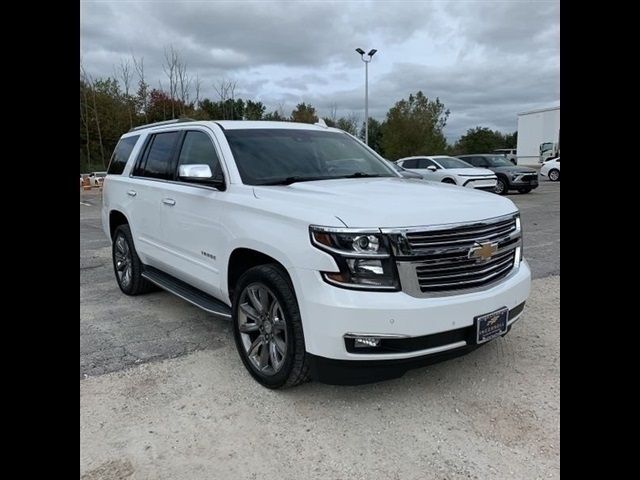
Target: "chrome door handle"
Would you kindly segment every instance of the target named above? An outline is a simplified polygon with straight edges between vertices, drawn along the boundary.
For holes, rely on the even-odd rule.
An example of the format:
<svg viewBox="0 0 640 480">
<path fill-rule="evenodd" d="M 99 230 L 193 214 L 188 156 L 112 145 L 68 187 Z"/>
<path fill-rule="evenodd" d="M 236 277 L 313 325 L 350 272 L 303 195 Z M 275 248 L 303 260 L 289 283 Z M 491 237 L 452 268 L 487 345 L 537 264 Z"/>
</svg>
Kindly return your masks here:
<svg viewBox="0 0 640 480">
<path fill-rule="evenodd" d="M 168 198 L 166 198 L 162 200 L 163 203 L 167 205 L 172 206 L 176 204 L 175 200 Z"/>
<path fill-rule="evenodd" d="M 127 191 L 127 193 L 129 196 L 135 197 L 137 194 L 137 192 L 132 190 Z"/>
</svg>

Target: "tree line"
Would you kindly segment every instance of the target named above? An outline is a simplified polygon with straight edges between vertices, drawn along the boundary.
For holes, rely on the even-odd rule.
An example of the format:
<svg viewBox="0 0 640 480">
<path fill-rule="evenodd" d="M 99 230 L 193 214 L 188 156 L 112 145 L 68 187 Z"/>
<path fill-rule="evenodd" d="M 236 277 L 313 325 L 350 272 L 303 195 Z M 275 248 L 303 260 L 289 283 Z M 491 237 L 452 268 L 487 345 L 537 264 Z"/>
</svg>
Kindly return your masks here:
<svg viewBox="0 0 640 480">
<path fill-rule="evenodd" d="M 315 123 L 320 119 L 314 106 L 305 102 L 300 103 L 287 115 L 282 105 L 270 112 L 261 101 L 236 97 L 237 81 L 222 79 L 213 85 L 218 98 L 201 98 L 202 78 L 190 75 L 179 53 L 169 46 L 164 53 L 163 71 L 166 77 L 165 82 L 160 81 L 157 87 L 152 88 L 145 74 L 144 59 L 134 57 L 120 62 L 111 78 L 93 78 L 81 65 L 80 76 L 80 172 L 106 170 L 112 153 L 121 135 L 135 126 L 178 118 L 191 118 L 195 120 L 263 120 Z M 484 153 L 500 148 L 516 148 L 517 132 L 506 134 L 480 126 L 470 129 L 453 145 L 448 144 L 443 132 L 450 113 L 439 98 L 429 99 L 421 90 L 398 101 L 389 109 L 383 122 L 370 117 L 368 125 L 369 145 L 381 155 L 391 160 L 413 155 Z M 365 138 L 365 124 L 354 112 L 337 118 L 337 105 L 332 104 L 329 115 L 322 118 L 328 126 L 339 128 L 361 139 Z"/>
</svg>

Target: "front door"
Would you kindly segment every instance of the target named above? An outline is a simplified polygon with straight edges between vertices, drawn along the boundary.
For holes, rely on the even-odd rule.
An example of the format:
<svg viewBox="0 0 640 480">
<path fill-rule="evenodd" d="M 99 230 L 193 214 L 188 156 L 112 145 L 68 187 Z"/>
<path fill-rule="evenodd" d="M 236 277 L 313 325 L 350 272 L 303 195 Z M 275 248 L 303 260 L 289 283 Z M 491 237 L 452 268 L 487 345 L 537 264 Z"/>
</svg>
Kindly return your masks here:
<svg viewBox="0 0 640 480">
<path fill-rule="evenodd" d="M 179 177 L 178 172 L 180 165 L 209 165 L 214 178 L 222 176 L 222 171 L 218 153 L 210 133 L 204 130 L 186 130 L 178 155 L 175 181 L 167 184 L 164 201 L 165 240 L 172 257 L 168 273 L 218 298 L 220 294 L 220 252 L 226 235 L 220 218 L 223 211 L 226 192 L 221 191 L 206 183 L 194 182 Z"/>
</svg>

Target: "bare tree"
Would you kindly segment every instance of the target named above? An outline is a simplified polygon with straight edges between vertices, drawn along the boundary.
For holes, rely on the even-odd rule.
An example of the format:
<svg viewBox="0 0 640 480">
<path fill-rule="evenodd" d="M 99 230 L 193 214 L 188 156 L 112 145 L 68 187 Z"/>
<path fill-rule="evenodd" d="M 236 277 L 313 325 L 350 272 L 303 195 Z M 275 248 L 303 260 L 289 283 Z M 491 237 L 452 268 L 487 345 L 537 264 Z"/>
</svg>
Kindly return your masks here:
<svg viewBox="0 0 640 480">
<path fill-rule="evenodd" d="M 181 113 L 184 114 L 184 109 L 189 99 L 190 89 L 192 81 L 191 77 L 187 73 L 187 66 L 186 62 L 178 60 L 176 67 L 176 75 L 177 83 L 179 86 L 180 91 L 181 109 Z"/>
<path fill-rule="evenodd" d="M 135 57 L 132 55 L 134 66 L 138 76 L 139 81 L 138 96 L 141 101 L 141 106 L 144 112 L 145 118 L 145 122 L 148 122 L 147 109 L 148 86 L 145 79 L 144 68 L 144 59 L 142 56 L 138 62 Z"/>
<path fill-rule="evenodd" d="M 83 124 L 85 128 L 86 142 L 87 158 L 87 162 L 90 166 L 91 162 L 90 141 L 89 124 L 90 120 L 89 115 L 89 110 L 87 94 L 88 85 L 85 78 L 84 69 L 81 64 L 81 79 L 84 84 L 82 90 L 82 96 L 80 104 L 80 117 Z M 84 101 L 84 115 L 83 112 L 83 99 Z"/>
<path fill-rule="evenodd" d="M 199 109 L 200 96 L 201 84 L 201 80 L 199 79 L 199 75 L 200 74 L 196 73 L 196 77 L 194 83 L 196 97 L 195 100 L 195 105 L 196 109 Z"/>
<path fill-rule="evenodd" d="M 98 138 L 101 154 L 102 163 L 104 168 L 106 168 L 106 164 L 105 160 L 104 149 L 102 138 L 100 125 L 99 114 L 97 107 L 96 92 L 95 85 L 93 81 L 91 76 L 87 73 L 81 65 L 81 72 L 86 84 L 89 85 L 92 94 L 93 106 L 93 111 L 96 123 Z"/>
<path fill-rule="evenodd" d="M 163 120 L 166 120 L 167 112 L 166 107 L 166 103 L 164 100 L 164 96 L 163 98 L 162 104 L 163 106 Z M 159 79 L 159 88 L 160 92 L 164 92 L 161 79 L 160 81 Z"/>
<path fill-rule="evenodd" d="M 134 127 L 133 126 L 133 119 L 131 109 L 131 99 L 129 93 L 133 74 L 129 60 L 125 61 L 121 59 L 119 69 L 119 75 L 122 80 L 124 88 L 125 103 L 126 105 L 130 123 L 130 128 Z"/>
<path fill-rule="evenodd" d="M 171 101 L 171 110 L 172 118 L 175 118 L 175 102 L 178 84 L 177 79 L 177 74 L 178 66 L 180 62 L 178 52 L 177 53 L 171 44 L 168 49 L 164 48 L 164 56 L 165 62 L 163 65 L 163 69 L 169 81 L 169 94 Z"/>
<path fill-rule="evenodd" d="M 214 88 L 220 98 L 223 119 L 227 119 L 228 114 L 232 114 L 229 110 L 227 100 L 233 99 L 236 86 L 236 82 L 229 81 L 224 79 L 221 79 L 218 84 L 214 84 Z M 233 118 L 232 116 L 229 118 Z"/>
<path fill-rule="evenodd" d="M 333 123 L 335 125 L 337 121 L 337 105 L 334 101 L 330 106 L 330 113 L 329 117 Z"/>
</svg>

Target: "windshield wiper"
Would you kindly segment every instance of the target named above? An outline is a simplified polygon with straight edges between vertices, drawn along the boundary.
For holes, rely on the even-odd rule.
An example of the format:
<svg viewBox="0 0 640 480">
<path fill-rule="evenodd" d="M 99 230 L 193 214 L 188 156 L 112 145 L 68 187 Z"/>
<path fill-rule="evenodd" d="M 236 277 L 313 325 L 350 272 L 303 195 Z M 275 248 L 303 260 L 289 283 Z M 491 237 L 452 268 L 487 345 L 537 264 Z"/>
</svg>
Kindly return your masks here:
<svg viewBox="0 0 640 480">
<path fill-rule="evenodd" d="M 264 186 L 277 185 L 289 185 L 293 183 L 309 181 L 329 179 L 330 178 L 336 178 L 329 176 L 291 176 L 285 178 L 262 183 L 256 185 Z"/>
<path fill-rule="evenodd" d="M 387 175 L 375 174 L 369 174 L 361 172 L 355 172 L 355 173 L 338 177 L 333 177 L 336 178 L 369 178 L 386 176 Z"/>
</svg>

